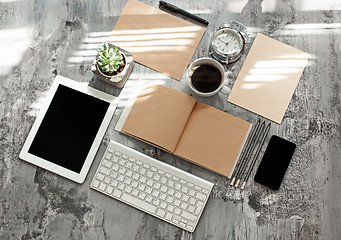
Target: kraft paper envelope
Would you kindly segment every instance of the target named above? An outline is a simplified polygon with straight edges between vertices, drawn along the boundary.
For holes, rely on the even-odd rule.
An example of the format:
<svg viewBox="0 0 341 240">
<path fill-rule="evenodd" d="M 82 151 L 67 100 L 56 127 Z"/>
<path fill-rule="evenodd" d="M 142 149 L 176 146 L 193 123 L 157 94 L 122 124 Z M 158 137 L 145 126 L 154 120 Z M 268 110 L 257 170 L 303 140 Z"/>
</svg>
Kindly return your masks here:
<svg viewBox="0 0 341 240">
<path fill-rule="evenodd" d="M 128 1 L 112 31 L 108 41 L 132 53 L 135 61 L 139 63 L 180 81 L 206 29 L 171 15 L 163 11 L 154 8 L 135 0 L 128 0 Z"/>
<path fill-rule="evenodd" d="M 176 155 L 199 165 L 228 177 L 231 175 L 250 131 L 252 125 L 244 120 L 235 117 L 208 105 L 198 102 L 192 97 L 184 93 L 168 87 L 148 83 L 138 87 L 141 89 L 134 97 L 135 99 L 133 104 L 128 103 L 123 111 L 117 124 L 115 130 L 125 133 L 166 150 Z"/>
<path fill-rule="evenodd" d="M 307 65 L 309 54 L 271 38 L 259 33 L 258 33 L 242 67 L 227 101 L 228 101 L 280 124 L 283 118 L 305 66 Z"/>
</svg>

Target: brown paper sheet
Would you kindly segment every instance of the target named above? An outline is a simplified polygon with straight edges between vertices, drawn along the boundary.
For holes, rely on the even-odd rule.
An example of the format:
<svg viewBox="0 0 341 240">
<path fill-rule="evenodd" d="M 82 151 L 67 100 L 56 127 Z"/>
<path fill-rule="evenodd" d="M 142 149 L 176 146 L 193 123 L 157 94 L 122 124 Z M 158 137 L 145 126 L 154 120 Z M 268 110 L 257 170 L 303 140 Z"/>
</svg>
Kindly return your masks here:
<svg viewBox="0 0 341 240">
<path fill-rule="evenodd" d="M 302 73 L 308 61 L 309 54 L 278 41 L 259 33 L 256 37 L 234 85 L 232 91 L 228 97 L 228 101 L 280 124 L 283 118 Z"/>
<path fill-rule="evenodd" d="M 191 161 L 197 164 L 221 174 L 228 177 L 232 171 L 236 160 L 237 159 L 244 144 L 245 139 L 249 131 L 250 123 L 235 117 L 203 103 L 197 102 L 194 108 L 176 149 L 175 154 Z"/>
<path fill-rule="evenodd" d="M 163 11 L 154 8 L 135 0 L 128 0 L 128 1 L 112 31 L 109 41 L 110 42 L 132 53 L 135 61 L 180 81 L 206 29 L 198 26 L 169 14 Z"/>
<path fill-rule="evenodd" d="M 121 131 L 158 146 L 173 153 L 193 108 L 195 104 L 195 99 L 184 93 L 175 90 L 171 91 L 167 87 L 160 85 L 147 85 L 142 89 L 133 106 L 128 117 Z"/>
</svg>

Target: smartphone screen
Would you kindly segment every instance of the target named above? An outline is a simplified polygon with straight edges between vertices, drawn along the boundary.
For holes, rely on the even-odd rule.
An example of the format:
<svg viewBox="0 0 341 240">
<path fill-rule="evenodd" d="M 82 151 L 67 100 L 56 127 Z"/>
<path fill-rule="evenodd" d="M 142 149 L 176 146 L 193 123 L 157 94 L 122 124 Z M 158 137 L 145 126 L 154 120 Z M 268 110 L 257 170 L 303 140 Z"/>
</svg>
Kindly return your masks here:
<svg viewBox="0 0 341 240">
<path fill-rule="evenodd" d="M 280 137 L 273 135 L 271 138 L 263 157 L 254 178 L 256 182 L 274 190 L 278 190 L 280 186 L 285 174 L 291 159 L 296 147 L 297 146 L 293 143 Z"/>
</svg>

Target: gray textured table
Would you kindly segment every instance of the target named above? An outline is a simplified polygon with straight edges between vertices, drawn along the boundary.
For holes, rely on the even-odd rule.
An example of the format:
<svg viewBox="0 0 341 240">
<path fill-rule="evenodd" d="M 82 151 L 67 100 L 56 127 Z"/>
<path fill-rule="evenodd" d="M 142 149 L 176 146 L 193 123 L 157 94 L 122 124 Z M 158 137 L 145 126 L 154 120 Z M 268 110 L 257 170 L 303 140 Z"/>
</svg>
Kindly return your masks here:
<svg viewBox="0 0 341 240">
<path fill-rule="evenodd" d="M 184 77 L 180 83 L 141 65 L 135 64 L 131 77 L 122 91 L 96 80 L 91 71 L 91 63 L 95 54 L 90 51 L 80 51 L 79 45 L 100 42 L 101 38 L 94 39 L 95 34 L 111 31 L 125 4 L 126 0 L 108 1 L 75 0 L 71 1 L 34 1 L 0 0 L 0 7 L 0 212 L 0 239 L 151 239 L 341 239 L 341 160 L 341 111 L 340 82 L 341 2 L 329 0 L 272 0 L 186 1 L 174 0 L 170 2 L 207 19 L 210 23 L 192 59 L 208 55 L 208 44 L 214 30 L 221 24 L 233 19 L 243 22 L 248 27 L 251 37 L 247 50 L 251 45 L 258 31 L 313 55 L 303 74 L 281 124 L 273 124 L 270 133 L 279 135 L 297 143 L 297 148 L 280 190 L 272 191 L 255 183 L 251 178 L 244 191 L 230 187 L 228 179 L 173 156 L 167 153 L 114 131 L 114 127 L 124 107 L 124 99 L 119 105 L 84 184 L 80 185 L 22 161 L 18 156 L 38 110 L 40 100 L 49 88 L 57 73 L 81 82 L 85 82 L 109 93 L 127 98 L 134 82 L 147 79 L 163 80 L 166 85 L 189 93 Z M 90 189 L 89 183 L 110 138 L 215 183 L 213 191 L 195 233 L 191 234 Z M 250 122 L 255 122 L 259 116 L 226 102 L 226 95 L 217 95 L 206 99 L 196 97 L 197 99 Z M 232 86 L 245 58 L 245 54 L 238 62 L 230 66 Z M 158 7 L 158 0 L 142 0 L 151 6 Z"/>
</svg>

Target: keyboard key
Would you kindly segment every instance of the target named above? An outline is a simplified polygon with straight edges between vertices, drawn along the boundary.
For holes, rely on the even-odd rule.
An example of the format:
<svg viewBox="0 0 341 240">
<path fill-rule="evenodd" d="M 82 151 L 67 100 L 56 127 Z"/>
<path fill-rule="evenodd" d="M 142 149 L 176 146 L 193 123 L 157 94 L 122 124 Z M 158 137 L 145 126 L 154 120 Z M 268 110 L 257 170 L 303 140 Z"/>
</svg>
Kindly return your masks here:
<svg viewBox="0 0 341 240">
<path fill-rule="evenodd" d="M 100 173 L 99 172 L 96 176 L 96 178 L 100 180 L 100 181 L 104 180 L 105 175 L 104 175 Z"/>
<path fill-rule="evenodd" d="M 112 171 L 110 175 L 110 177 L 116 179 L 118 177 L 118 173 L 113 171 Z"/>
<path fill-rule="evenodd" d="M 152 178 L 153 174 L 153 172 L 149 170 L 148 170 L 146 174 L 146 175 L 148 178 Z"/>
<path fill-rule="evenodd" d="M 101 191 L 104 191 L 107 185 L 104 183 L 100 183 L 99 188 Z"/>
<path fill-rule="evenodd" d="M 119 158 L 120 157 L 114 156 L 111 160 L 116 163 L 118 162 Z"/>
<path fill-rule="evenodd" d="M 166 200 L 168 203 L 172 203 L 174 199 L 173 197 L 168 196 L 166 199 Z"/>
<path fill-rule="evenodd" d="M 152 194 L 154 197 L 158 197 L 160 193 L 159 191 L 155 190 L 153 190 Z"/>
<path fill-rule="evenodd" d="M 157 206 L 160 204 L 160 200 L 156 198 L 154 198 L 152 203 Z"/>
<path fill-rule="evenodd" d="M 116 151 L 115 150 L 115 155 L 120 156 L 122 155 L 120 152 Z"/>
<path fill-rule="evenodd" d="M 193 205 L 195 205 L 196 201 L 197 200 L 191 197 L 189 200 L 189 203 Z"/>
<path fill-rule="evenodd" d="M 125 175 L 130 178 L 132 177 L 133 173 L 131 170 L 128 170 Z"/>
<path fill-rule="evenodd" d="M 144 199 L 149 203 L 151 203 L 153 199 L 151 196 L 147 195 L 148 196 Z"/>
<path fill-rule="evenodd" d="M 131 186 L 135 188 L 138 186 L 138 182 L 134 181 L 133 181 Z"/>
<path fill-rule="evenodd" d="M 186 202 L 189 200 L 189 196 L 185 194 L 184 193 L 181 199 Z"/>
<path fill-rule="evenodd" d="M 181 192 L 176 192 L 174 196 L 179 199 L 181 198 L 182 194 Z"/>
<path fill-rule="evenodd" d="M 167 211 L 172 212 L 174 211 L 174 206 L 172 205 L 168 205 L 167 210 Z"/>
<path fill-rule="evenodd" d="M 164 202 L 161 202 L 160 207 L 160 208 L 165 209 L 167 206 L 168 205 Z"/>
<path fill-rule="evenodd" d="M 147 170 L 145 168 L 141 167 L 139 171 L 140 174 L 144 175 L 145 174 Z"/>
<path fill-rule="evenodd" d="M 147 187 L 145 191 L 147 194 L 151 194 L 153 190 L 151 189 L 153 188 Z"/>
<path fill-rule="evenodd" d="M 122 182 L 124 179 L 124 175 L 119 174 L 117 178 L 117 180 Z"/>
<path fill-rule="evenodd" d="M 195 197 L 195 193 L 196 193 L 193 189 L 190 189 L 188 192 L 189 195 L 193 197 L 194 195 Z"/>
<path fill-rule="evenodd" d="M 172 187 L 174 186 L 174 181 L 170 180 L 167 182 L 167 186 Z"/>
<path fill-rule="evenodd" d="M 194 213 L 195 207 L 191 205 L 190 204 L 187 210 L 191 213 Z"/>
<path fill-rule="evenodd" d="M 118 198 L 120 198 L 122 194 L 122 191 L 115 189 L 113 193 L 111 194 L 114 196 Z"/>
<path fill-rule="evenodd" d="M 125 185 L 121 183 L 119 183 L 117 188 L 121 190 L 123 190 L 125 187 Z"/>
<path fill-rule="evenodd" d="M 119 165 L 117 164 L 113 164 L 112 169 L 113 171 L 117 171 L 119 169 Z"/>
<path fill-rule="evenodd" d="M 108 168 L 111 168 L 112 164 L 113 163 L 107 160 L 103 160 L 102 165 Z"/>
<path fill-rule="evenodd" d="M 101 167 L 100 170 L 100 172 L 106 175 L 109 175 L 111 170 L 105 167 Z"/>
<path fill-rule="evenodd" d="M 178 183 L 176 183 L 174 187 L 176 190 L 180 190 L 181 189 L 181 185 Z"/>
<path fill-rule="evenodd" d="M 105 183 L 109 184 L 111 182 L 111 178 L 107 176 L 106 176 L 104 180 Z"/>
<path fill-rule="evenodd" d="M 109 186 L 108 186 L 105 191 L 106 193 L 111 194 L 113 190 L 113 187 Z"/>
<path fill-rule="evenodd" d="M 167 195 L 173 196 L 175 192 L 175 190 L 171 188 L 169 188 L 167 193 L 169 194 Z"/>
<path fill-rule="evenodd" d="M 140 192 L 135 189 L 133 189 L 131 193 L 133 197 L 134 195 L 135 197 L 138 196 L 139 193 Z"/>
<path fill-rule="evenodd" d="M 181 215 L 182 217 L 194 222 L 198 221 L 197 220 L 197 217 L 196 216 L 192 214 L 187 212 L 188 211 L 182 211 Z"/>
<path fill-rule="evenodd" d="M 206 196 L 209 192 L 210 191 L 206 189 L 202 189 L 202 191 Z"/>
<path fill-rule="evenodd" d="M 164 210 L 160 209 L 159 208 L 156 214 L 161 217 L 164 217 L 166 212 Z"/>
<path fill-rule="evenodd" d="M 132 178 L 136 180 L 139 180 L 140 175 L 135 173 L 134 172 Z"/>
<path fill-rule="evenodd" d="M 175 176 L 172 177 L 174 181 L 179 181 L 179 178 Z"/>
<path fill-rule="evenodd" d="M 170 221 L 172 219 L 173 215 L 174 214 L 172 214 L 168 212 L 167 211 L 165 218 L 166 219 Z"/>
<path fill-rule="evenodd" d="M 151 213 L 155 213 L 155 212 L 157 208 L 154 206 L 130 195 L 123 193 L 121 199 L 122 197 L 122 200 L 126 201 L 132 204 L 132 205 L 139 206 L 147 211 Z"/>
<path fill-rule="evenodd" d="M 207 196 L 203 194 L 198 192 L 196 195 L 196 199 L 197 198 L 202 201 L 205 201 L 206 197 Z"/>
<path fill-rule="evenodd" d="M 168 188 L 166 186 L 162 186 L 160 189 L 162 192 L 166 192 Z"/>
<path fill-rule="evenodd" d="M 121 158 L 120 160 L 119 158 L 118 164 L 122 166 L 124 166 L 126 162 L 125 160 Z"/>
<path fill-rule="evenodd" d="M 131 193 L 132 189 L 130 186 L 126 186 L 124 190 L 126 193 Z"/>
<path fill-rule="evenodd" d="M 144 198 L 145 200 L 146 194 L 144 192 L 140 192 L 138 196 L 139 198 L 143 200 Z"/>
<path fill-rule="evenodd" d="M 118 181 L 116 180 L 112 180 L 111 184 L 113 187 L 117 187 L 118 183 Z"/>
<path fill-rule="evenodd" d="M 140 182 L 145 183 L 146 183 L 146 179 L 147 181 L 146 177 L 142 176 L 141 176 L 139 180 Z"/>
<path fill-rule="evenodd" d="M 159 181 L 160 179 L 160 175 L 156 174 L 155 174 L 153 178 L 155 181 Z"/>
<path fill-rule="evenodd" d="M 159 196 L 161 200 L 165 200 L 167 196 L 165 194 L 161 193 Z"/>
<path fill-rule="evenodd" d="M 181 208 L 185 210 L 187 209 L 188 205 L 188 204 L 184 202 L 182 203 L 181 204 Z"/>
<path fill-rule="evenodd" d="M 185 186 L 184 185 L 181 189 L 181 190 L 183 193 L 187 193 L 188 192 L 188 188 Z"/>
<path fill-rule="evenodd" d="M 97 188 L 99 186 L 100 182 L 99 180 L 95 179 L 92 184 L 93 187 Z"/>
<path fill-rule="evenodd" d="M 139 184 L 138 188 L 139 190 L 144 191 L 145 187 L 145 185 L 143 184 Z"/>
<path fill-rule="evenodd" d="M 153 186 L 154 182 L 153 181 L 149 179 L 150 180 L 147 180 L 146 184 L 149 186 Z"/>
<path fill-rule="evenodd" d="M 160 189 L 161 186 L 160 183 L 156 182 L 154 182 L 153 188 L 158 189 Z"/>
<path fill-rule="evenodd" d="M 111 159 L 112 158 L 112 154 L 111 153 L 107 153 L 105 157 L 107 159 Z"/>
</svg>

